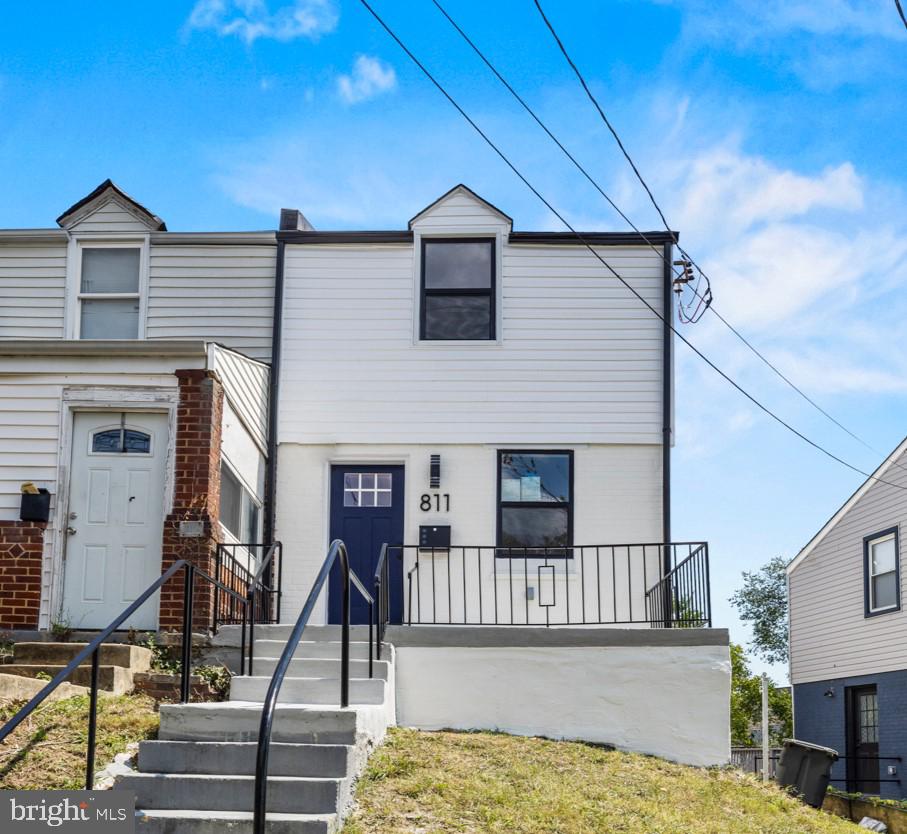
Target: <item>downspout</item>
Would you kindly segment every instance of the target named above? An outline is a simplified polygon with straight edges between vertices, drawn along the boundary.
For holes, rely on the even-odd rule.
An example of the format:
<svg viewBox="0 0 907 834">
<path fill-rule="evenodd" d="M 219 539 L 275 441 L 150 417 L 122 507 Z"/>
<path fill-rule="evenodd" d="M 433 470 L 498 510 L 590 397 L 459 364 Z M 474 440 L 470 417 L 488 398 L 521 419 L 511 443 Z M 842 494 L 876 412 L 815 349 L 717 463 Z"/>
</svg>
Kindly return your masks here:
<svg viewBox="0 0 907 834">
<path fill-rule="evenodd" d="M 271 353 L 271 367 L 269 381 L 267 456 L 263 518 L 264 534 L 264 542 L 266 547 L 274 542 L 276 511 L 277 458 L 277 429 L 282 329 L 285 242 L 279 239 L 278 233 L 275 274 Z"/>
<path fill-rule="evenodd" d="M 667 576 L 672 569 L 671 526 L 671 453 L 673 397 L 673 357 L 672 352 L 673 290 L 672 276 L 673 243 L 665 243 L 663 250 L 663 352 L 662 469 L 662 541 L 664 546 L 663 555 L 663 576 Z M 673 621 L 672 603 L 673 591 L 666 584 L 665 626 L 670 627 Z"/>
</svg>

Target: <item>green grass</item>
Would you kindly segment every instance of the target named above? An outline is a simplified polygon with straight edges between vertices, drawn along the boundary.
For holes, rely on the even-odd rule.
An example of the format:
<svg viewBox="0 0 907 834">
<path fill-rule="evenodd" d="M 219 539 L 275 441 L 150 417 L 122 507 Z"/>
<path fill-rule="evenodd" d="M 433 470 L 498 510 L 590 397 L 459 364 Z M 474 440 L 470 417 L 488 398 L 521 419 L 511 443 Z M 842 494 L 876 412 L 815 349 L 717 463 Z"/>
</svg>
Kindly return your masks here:
<svg viewBox="0 0 907 834">
<path fill-rule="evenodd" d="M 42 706 L 19 726 L 14 733 L 0 745 L 0 789 L 77 789 L 84 788 L 87 742 L 88 695 L 64 699 Z M 159 721 L 152 699 L 142 695 L 103 696 L 99 699 L 96 744 L 96 772 L 105 766 L 131 742 L 155 736 Z M 4 722 L 18 711 L 24 701 L 0 702 L 0 722 Z"/>
<path fill-rule="evenodd" d="M 374 753 L 357 788 L 357 806 L 343 829 L 343 834 L 586 834 L 593 832 L 640 834 L 854 834 L 861 829 L 849 822 L 812 809 L 772 786 L 765 787 L 751 776 L 729 769 L 704 769 L 676 765 L 655 758 L 606 750 L 588 745 L 487 733 L 420 732 L 395 728 L 384 745 Z"/>
</svg>

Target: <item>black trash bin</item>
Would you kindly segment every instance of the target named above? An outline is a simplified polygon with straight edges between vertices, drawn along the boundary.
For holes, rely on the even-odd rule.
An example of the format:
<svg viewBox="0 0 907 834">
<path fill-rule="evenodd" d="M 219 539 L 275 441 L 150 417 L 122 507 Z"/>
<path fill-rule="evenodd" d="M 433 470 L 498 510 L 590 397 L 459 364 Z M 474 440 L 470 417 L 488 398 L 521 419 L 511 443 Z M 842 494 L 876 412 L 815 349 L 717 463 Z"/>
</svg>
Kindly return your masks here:
<svg viewBox="0 0 907 834">
<path fill-rule="evenodd" d="M 801 797 L 806 804 L 816 808 L 821 807 L 829 784 L 832 766 L 839 758 L 838 753 L 833 749 L 793 739 L 788 739 L 783 741 L 783 749 L 777 766 L 775 780 L 781 786 L 790 789 Z"/>
</svg>

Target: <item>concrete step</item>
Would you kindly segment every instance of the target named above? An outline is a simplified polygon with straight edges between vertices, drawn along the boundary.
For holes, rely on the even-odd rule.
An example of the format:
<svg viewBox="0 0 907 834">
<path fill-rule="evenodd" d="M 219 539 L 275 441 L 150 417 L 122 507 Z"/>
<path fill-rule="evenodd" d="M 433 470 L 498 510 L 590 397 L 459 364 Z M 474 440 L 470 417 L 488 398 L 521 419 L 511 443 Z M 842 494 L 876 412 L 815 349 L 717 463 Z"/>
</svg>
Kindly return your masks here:
<svg viewBox="0 0 907 834">
<path fill-rule="evenodd" d="M 175 810 L 145 810 L 137 812 L 137 825 L 142 834 L 230 834 L 252 834 L 252 815 L 251 811 Z M 336 814 L 321 815 L 272 813 L 269 808 L 265 828 L 266 834 L 336 834 L 340 827 L 340 822 Z"/>
<path fill-rule="evenodd" d="M 340 697 L 341 682 L 339 677 L 321 677 L 315 678 L 285 677 L 278 698 L 278 703 L 297 704 L 338 705 Z M 231 680 L 230 701 L 262 702 L 271 682 L 271 676 L 236 676 Z M 381 679 L 351 678 L 349 682 L 349 704 L 383 704 L 385 697 L 385 681 Z"/>
<path fill-rule="evenodd" d="M 162 704 L 160 708 L 160 728 L 158 736 L 160 740 L 235 742 L 257 742 L 261 717 L 261 704 L 236 701 L 181 704 Z M 279 705 L 275 711 L 271 741 L 301 744 L 331 744 L 350 745 L 355 743 L 360 723 L 356 708 L 316 708 L 293 705 Z"/>
<path fill-rule="evenodd" d="M 291 660 L 287 673 L 289 677 L 340 677 L 341 663 L 340 658 L 310 658 L 298 657 Z M 253 670 L 255 676 L 273 676 L 280 656 L 260 656 L 256 655 L 254 659 Z M 350 659 L 350 678 L 369 678 L 369 660 Z M 389 661 L 373 661 L 372 678 L 387 680 L 389 671 Z"/>
<path fill-rule="evenodd" d="M 305 640 L 298 643 L 294 653 L 294 657 L 309 658 L 339 659 L 342 645 L 340 641 L 311 641 Z M 280 658 L 287 640 L 269 639 L 255 639 L 255 658 L 262 657 Z M 367 660 L 369 656 L 369 642 L 357 642 L 351 641 L 350 646 L 350 659 Z M 389 656 L 390 647 L 385 643 L 382 648 L 382 658 L 386 660 Z"/>
<path fill-rule="evenodd" d="M 20 642 L 13 645 L 13 663 L 35 665 L 48 664 L 66 666 L 88 643 L 32 642 Z M 152 652 L 144 647 L 125 644 L 104 644 L 100 647 L 99 659 L 102 666 L 117 666 L 130 669 L 135 672 L 149 670 L 151 666 Z M 90 658 L 83 664 L 90 666 Z"/>
<path fill-rule="evenodd" d="M 279 640 L 286 643 L 294 627 L 294 622 L 285 624 L 257 624 L 254 628 L 254 639 Z M 334 624 L 329 625 L 310 625 L 305 628 L 303 635 L 303 640 L 310 641 L 339 641 L 341 637 L 341 626 Z M 212 637 L 212 645 L 229 646 L 239 646 L 241 639 L 241 625 L 229 625 L 219 628 L 217 634 Z M 369 625 L 353 625 L 350 630 L 351 640 L 359 642 L 368 642 L 369 636 Z"/>
<path fill-rule="evenodd" d="M 116 788 L 133 792 L 136 797 L 136 807 L 141 809 L 244 811 L 252 810 L 254 803 L 254 775 L 196 774 L 163 774 L 133 773 L 117 777 Z M 347 780 L 331 778 L 283 777 L 268 777 L 267 810 L 279 813 L 310 814 L 334 814 L 344 805 L 348 787 Z"/>
<path fill-rule="evenodd" d="M 133 676 L 130 670 L 120 666 L 102 665 L 99 669 L 98 681 L 100 689 L 118 694 L 122 694 L 131 690 L 133 685 Z M 23 664 L 13 663 L 0 666 L 3 674 L 34 678 L 40 674 L 48 675 L 52 678 L 65 668 L 65 665 L 36 664 Z M 91 682 L 91 667 L 83 665 L 75 669 L 67 680 L 71 684 L 88 687 Z"/>
<path fill-rule="evenodd" d="M 138 756 L 138 771 L 145 773 L 188 773 L 254 775 L 256 761 L 257 743 L 162 741 L 140 741 Z M 269 775 L 274 776 L 319 777 L 343 778 L 349 774 L 354 764 L 353 748 L 348 745 L 271 743 L 269 757 Z"/>
</svg>

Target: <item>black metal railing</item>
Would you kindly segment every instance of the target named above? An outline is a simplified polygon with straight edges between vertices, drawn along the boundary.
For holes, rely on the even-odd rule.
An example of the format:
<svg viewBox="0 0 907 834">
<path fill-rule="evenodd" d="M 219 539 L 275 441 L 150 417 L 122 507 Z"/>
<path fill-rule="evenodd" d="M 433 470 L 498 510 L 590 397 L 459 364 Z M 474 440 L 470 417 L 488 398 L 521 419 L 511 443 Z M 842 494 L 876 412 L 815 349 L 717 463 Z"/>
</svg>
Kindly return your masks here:
<svg viewBox="0 0 907 834">
<path fill-rule="evenodd" d="M 441 548 L 386 544 L 381 551 L 375 591 L 386 596 L 378 602 L 379 646 L 384 626 L 390 621 L 388 565 L 393 558 L 403 562 L 404 621 L 408 624 L 481 625 L 596 625 L 705 626 L 711 624 L 707 545 L 698 542 L 540 547 L 456 546 Z M 694 583 L 688 575 L 693 570 L 703 572 Z M 651 595 L 657 591 L 660 601 L 657 605 Z M 663 570 L 666 564 L 672 567 L 666 576 Z"/>
<path fill-rule="evenodd" d="M 214 576 L 224 585 L 245 596 L 250 590 L 254 591 L 254 621 L 258 623 L 279 623 L 282 594 L 282 546 L 279 541 L 268 546 L 258 543 L 219 543 L 215 552 Z M 221 595 L 218 589 L 215 594 L 212 616 L 212 631 L 216 631 L 221 624 L 241 624 L 245 609 L 237 604 L 234 596 L 227 594 Z"/>
<path fill-rule="evenodd" d="M 91 790 L 94 785 L 97 715 L 99 683 L 100 650 L 105 641 L 155 594 L 163 585 L 180 571 L 184 571 L 181 655 L 180 702 L 185 703 L 190 700 L 190 690 L 192 658 L 193 607 L 196 603 L 195 593 L 197 577 L 211 584 L 219 591 L 238 597 L 238 604 L 245 605 L 245 598 L 187 560 L 182 559 L 177 561 L 145 589 L 143 593 L 82 649 L 75 657 L 14 715 L 0 729 L 0 742 L 4 741 L 60 684 L 64 682 L 86 661 L 90 659 L 91 665 L 86 760 L 86 789 Z"/>
<path fill-rule="evenodd" d="M 654 627 L 670 627 L 693 628 L 711 627 L 712 623 L 710 599 L 710 576 L 707 544 L 703 543 L 696 547 L 653 586 L 646 592 L 646 602 L 650 625 Z"/>
<path fill-rule="evenodd" d="M 388 544 L 384 543 L 381 548 L 374 577 L 375 620 L 376 656 L 380 661 L 385 630 L 390 618 L 390 579 L 388 555 Z"/>
<path fill-rule="evenodd" d="M 736 768 L 759 775 L 763 770 L 763 756 L 761 748 L 739 747 L 731 747 L 731 762 Z M 882 779 L 871 775 L 862 778 L 852 777 L 830 778 L 829 782 L 838 783 L 844 783 L 849 786 L 857 786 L 861 784 L 892 783 L 901 783 L 901 778 Z M 838 759 L 845 767 L 847 762 L 862 761 L 891 761 L 902 762 L 902 756 L 855 756 L 839 755 Z M 770 748 L 768 760 L 769 764 L 769 778 L 774 779 L 783 748 Z M 857 792 L 863 792 L 857 787 Z"/>
<path fill-rule="evenodd" d="M 341 572 L 341 646 L 340 703 L 341 708 L 349 707 L 350 613 L 350 599 L 351 587 L 355 587 L 364 597 L 369 606 L 369 640 L 370 678 L 372 674 L 371 660 L 374 652 L 371 627 L 374 599 L 350 567 L 347 549 L 343 541 L 338 539 L 333 541 L 274 671 L 263 703 L 257 748 L 254 793 L 253 834 L 264 834 L 266 818 L 268 766 L 273 720 L 280 690 L 302 635 L 325 587 L 334 564 L 339 560 Z"/>
</svg>

